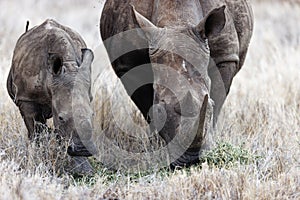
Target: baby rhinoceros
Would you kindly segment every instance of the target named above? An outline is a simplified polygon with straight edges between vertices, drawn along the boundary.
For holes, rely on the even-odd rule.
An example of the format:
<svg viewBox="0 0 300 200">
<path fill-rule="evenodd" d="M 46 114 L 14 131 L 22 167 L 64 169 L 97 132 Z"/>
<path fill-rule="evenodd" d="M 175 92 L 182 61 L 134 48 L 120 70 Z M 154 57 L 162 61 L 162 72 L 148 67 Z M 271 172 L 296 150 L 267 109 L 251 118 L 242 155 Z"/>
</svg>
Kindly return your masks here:
<svg viewBox="0 0 300 200">
<path fill-rule="evenodd" d="M 28 136 L 30 140 L 34 139 L 37 133 L 38 123 L 46 124 L 46 120 L 53 116 L 53 120 L 56 132 L 63 136 L 71 137 L 71 144 L 68 148 L 68 154 L 72 156 L 78 156 L 87 157 L 92 155 L 83 144 L 85 139 L 89 139 L 92 134 L 93 126 L 92 122 L 93 112 L 91 105 L 92 98 L 91 91 L 91 64 L 93 60 L 93 52 L 87 48 L 85 43 L 79 34 L 75 32 L 71 29 L 60 24 L 53 20 L 49 19 L 43 23 L 25 32 L 19 39 L 14 50 L 12 64 L 7 82 L 7 89 L 10 96 L 18 107 L 28 130 Z"/>
</svg>

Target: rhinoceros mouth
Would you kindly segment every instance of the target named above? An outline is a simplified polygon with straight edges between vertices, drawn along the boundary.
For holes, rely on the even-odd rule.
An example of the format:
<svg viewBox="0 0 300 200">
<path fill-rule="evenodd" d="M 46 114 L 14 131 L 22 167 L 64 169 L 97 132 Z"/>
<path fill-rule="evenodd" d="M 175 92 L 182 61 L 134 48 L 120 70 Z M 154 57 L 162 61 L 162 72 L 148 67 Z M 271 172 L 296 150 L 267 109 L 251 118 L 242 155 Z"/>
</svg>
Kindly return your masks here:
<svg viewBox="0 0 300 200">
<path fill-rule="evenodd" d="M 67 151 L 68 155 L 72 156 L 76 156 L 89 157 L 93 155 L 93 154 L 88 151 L 86 147 L 82 146 L 76 146 L 72 145 L 74 146 L 69 146 L 67 149 Z"/>
<path fill-rule="evenodd" d="M 68 146 L 67 151 L 68 155 L 72 156 L 76 156 L 89 157 L 97 154 L 97 152 L 98 152 L 96 148 L 91 141 L 92 140 L 82 140 L 82 138 L 76 134 L 77 135 L 73 134 L 72 133 L 73 137 L 73 142 Z"/>
<path fill-rule="evenodd" d="M 173 162 L 170 164 L 170 168 L 173 169 L 180 167 L 188 167 L 192 165 L 198 164 L 200 161 L 199 157 L 200 153 L 200 148 L 190 148 L 183 154 Z"/>
</svg>

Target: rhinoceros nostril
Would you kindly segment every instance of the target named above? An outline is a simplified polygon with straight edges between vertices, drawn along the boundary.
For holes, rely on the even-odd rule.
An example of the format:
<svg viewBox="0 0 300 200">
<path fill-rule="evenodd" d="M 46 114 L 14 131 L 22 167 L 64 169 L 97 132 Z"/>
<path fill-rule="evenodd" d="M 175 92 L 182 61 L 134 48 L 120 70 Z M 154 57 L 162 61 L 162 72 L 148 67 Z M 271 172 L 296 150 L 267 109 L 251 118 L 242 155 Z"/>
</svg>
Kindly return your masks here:
<svg viewBox="0 0 300 200">
<path fill-rule="evenodd" d="M 65 123 L 65 117 L 61 114 L 59 114 L 58 118 L 60 123 Z"/>
</svg>

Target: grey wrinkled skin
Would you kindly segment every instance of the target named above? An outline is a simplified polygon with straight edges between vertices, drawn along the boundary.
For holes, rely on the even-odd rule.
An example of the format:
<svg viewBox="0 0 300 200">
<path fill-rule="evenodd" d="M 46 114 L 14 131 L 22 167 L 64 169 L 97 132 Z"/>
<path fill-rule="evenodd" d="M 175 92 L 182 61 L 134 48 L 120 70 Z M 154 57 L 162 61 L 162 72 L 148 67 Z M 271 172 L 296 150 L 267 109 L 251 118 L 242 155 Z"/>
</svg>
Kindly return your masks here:
<svg viewBox="0 0 300 200">
<path fill-rule="evenodd" d="M 19 109 L 28 130 L 28 136 L 31 141 L 38 136 L 39 123 L 46 124 L 47 119 L 52 117 L 56 131 L 63 138 L 71 138 L 71 144 L 68 149 L 69 156 L 91 156 L 90 152 L 84 147 L 78 135 L 88 136 L 92 134 L 92 117 L 93 113 L 91 105 L 92 98 L 91 93 L 91 64 L 93 60 L 93 54 L 91 50 L 87 49 L 85 43 L 79 34 L 53 20 L 49 19 L 43 23 L 25 32 L 18 40 L 14 50 L 12 64 L 7 81 L 7 89 L 10 96 Z M 85 164 L 87 171 L 91 171 L 91 166 L 82 161 L 80 164 Z M 80 125 L 75 127 L 76 123 Z M 83 159 L 75 159 L 75 161 Z"/>
<path fill-rule="evenodd" d="M 153 130 L 157 129 L 167 143 L 171 141 L 175 143 L 176 148 L 186 150 L 183 155 L 171 155 L 174 151 L 170 148 L 170 157 L 179 157 L 170 165 L 175 166 L 187 166 L 198 162 L 199 154 L 204 138 L 211 127 L 216 123 L 219 113 L 229 91 L 233 78 L 243 65 L 253 29 L 253 20 L 251 8 L 247 0 L 226 1 L 222 0 L 209 1 L 195 0 L 126 0 L 107 0 L 103 10 L 100 22 L 101 35 L 111 60 L 113 68 L 128 91 L 132 88 L 137 88 L 133 85 L 146 77 L 154 82 L 138 89 L 131 97 L 150 124 Z M 123 74 L 130 73 L 131 69 L 148 63 L 144 69 L 144 74 L 132 75 L 130 79 L 122 79 Z M 110 40 L 111 37 L 126 31 L 142 28 L 129 36 L 124 35 L 122 40 Z M 114 56 L 129 46 L 136 50 L 121 56 L 115 60 Z M 188 137 L 192 137 L 192 141 L 185 143 Z M 140 49 L 141 45 L 149 48 Z M 189 135 L 194 131 L 197 135 Z M 159 66 L 168 66 L 168 69 Z M 108 43 L 104 41 L 110 39 Z M 184 77 L 183 81 L 180 77 Z"/>
</svg>

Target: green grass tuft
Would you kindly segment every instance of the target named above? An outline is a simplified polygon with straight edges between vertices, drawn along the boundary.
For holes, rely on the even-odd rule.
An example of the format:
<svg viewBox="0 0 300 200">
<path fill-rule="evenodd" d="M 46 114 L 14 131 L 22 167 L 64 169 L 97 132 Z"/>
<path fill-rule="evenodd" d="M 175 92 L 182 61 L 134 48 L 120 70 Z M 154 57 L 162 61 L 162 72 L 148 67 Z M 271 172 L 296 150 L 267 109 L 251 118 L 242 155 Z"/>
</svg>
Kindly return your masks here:
<svg viewBox="0 0 300 200">
<path fill-rule="evenodd" d="M 211 166 L 219 168 L 228 168 L 226 169 L 239 165 L 237 164 L 247 165 L 253 163 L 259 159 L 261 157 L 251 153 L 247 150 L 243 148 L 243 145 L 237 146 L 235 146 L 227 142 L 218 142 L 216 147 L 214 149 L 204 152 L 202 156 L 200 158 L 200 162 L 202 163 L 206 162 L 209 166 Z"/>
</svg>

